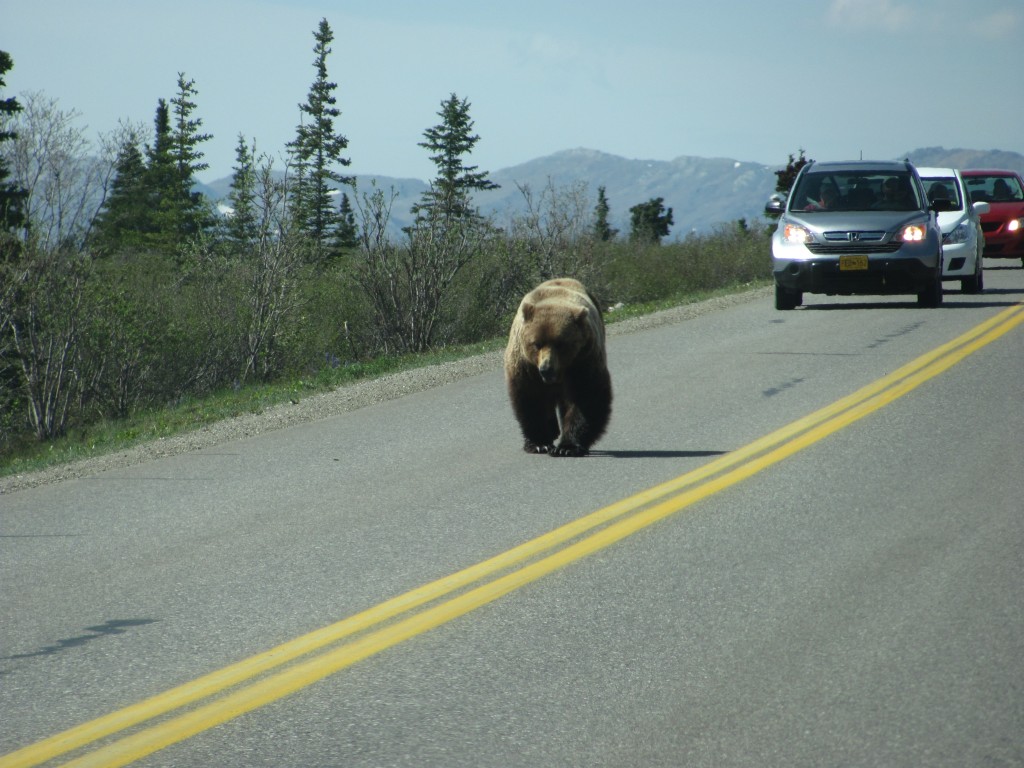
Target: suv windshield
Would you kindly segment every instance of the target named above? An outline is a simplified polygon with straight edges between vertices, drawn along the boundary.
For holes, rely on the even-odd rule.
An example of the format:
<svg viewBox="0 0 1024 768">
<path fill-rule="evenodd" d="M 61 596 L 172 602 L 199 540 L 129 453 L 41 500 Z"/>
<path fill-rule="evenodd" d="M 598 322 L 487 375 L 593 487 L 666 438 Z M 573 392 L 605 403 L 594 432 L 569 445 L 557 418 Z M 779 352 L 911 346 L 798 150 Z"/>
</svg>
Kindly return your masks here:
<svg viewBox="0 0 1024 768">
<path fill-rule="evenodd" d="M 918 193 L 909 173 L 889 172 L 866 172 L 861 170 L 845 172 L 826 171 L 803 174 L 790 201 L 790 210 L 817 211 L 840 210 L 844 211 L 873 210 L 912 211 L 926 207 L 918 197 Z"/>
<path fill-rule="evenodd" d="M 937 200 L 942 199 L 950 200 L 951 205 L 950 210 L 962 210 L 963 206 L 960 200 L 959 189 L 955 178 L 951 177 L 930 177 L 922 179 L 926 189 L 929 201 L 933 203 Z"/>
<path fill-rule="evenodd" d="M 1024 193 L 1017 179 L 1012 176 L 973 176 L 965 179 L 972 202 L 1004 202 L 1021 201 L 1024 197 Z"/>
</svg>

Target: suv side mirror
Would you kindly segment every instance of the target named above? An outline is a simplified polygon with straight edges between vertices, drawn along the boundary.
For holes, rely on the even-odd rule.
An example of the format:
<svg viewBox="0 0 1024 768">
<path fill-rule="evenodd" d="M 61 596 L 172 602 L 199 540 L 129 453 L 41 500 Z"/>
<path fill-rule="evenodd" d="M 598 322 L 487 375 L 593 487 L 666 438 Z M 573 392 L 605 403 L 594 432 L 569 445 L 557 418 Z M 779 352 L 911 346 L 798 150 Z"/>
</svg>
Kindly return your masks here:
<svg viewBox="0 0 1024 768">
<path fill-rule="evenodd" d="M 972 206 L 975 212 L 979 215 L 987 214 L 991 211 L 991 207 L 989 203 L 984 201 L 980 201 L 978 202 L 974 202 Z"/>
<path fill-rule="evenodd" d="M 785 200 L 781 195 L 775 194 L 770 197 L 765 206 L 765 213 L 773 215 L 781 215 L 785 208 Z"/>
</svg>

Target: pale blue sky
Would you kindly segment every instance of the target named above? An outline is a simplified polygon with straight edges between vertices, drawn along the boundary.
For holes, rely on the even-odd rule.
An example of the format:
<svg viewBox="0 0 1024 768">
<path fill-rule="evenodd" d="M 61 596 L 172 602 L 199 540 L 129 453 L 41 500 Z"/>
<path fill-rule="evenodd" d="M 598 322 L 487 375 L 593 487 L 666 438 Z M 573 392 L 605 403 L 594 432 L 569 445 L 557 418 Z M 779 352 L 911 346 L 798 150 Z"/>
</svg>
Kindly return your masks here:
<svg viewBox="0 0 1024 768">
<path fill-rule="evenodd" d="M 90 136 L 115 128 L 119 119 L 151 124 L 158 97 L 173 98 L 179 70 L 197 83 L 197 116 L 214 139 L 202 146 L 211 169 L 200 177 L 207 182 L 230 174 L 239 132 L 276 157 L 292 137 L 314 73 L 313 32 L 326 17 L 335 35 L 328 67 L 342 114 L 335 127 L 349 139 L 350 172 L 430 179 L 434 169 L 419 142 L 450 92 L 469 99 L 479 143 L 470 160 L 491 172 L 565 149 L 584 147 L 636 159 L 669 160 L 679 156 L 726 157 L 778 166 L 800 147 L 815 159 L 889 158 L 926 145 L 1024 152 L 1024 46 L 1024 2 L 1017 0 L 597 0 L 585 3 L 566 0 L 177 0 L 173 3 L 147 0 L 0 0 L 0 47 L 15 59 L 4 96 L 40 90 L 66 110 L 78 110 Z"/>
</svg>

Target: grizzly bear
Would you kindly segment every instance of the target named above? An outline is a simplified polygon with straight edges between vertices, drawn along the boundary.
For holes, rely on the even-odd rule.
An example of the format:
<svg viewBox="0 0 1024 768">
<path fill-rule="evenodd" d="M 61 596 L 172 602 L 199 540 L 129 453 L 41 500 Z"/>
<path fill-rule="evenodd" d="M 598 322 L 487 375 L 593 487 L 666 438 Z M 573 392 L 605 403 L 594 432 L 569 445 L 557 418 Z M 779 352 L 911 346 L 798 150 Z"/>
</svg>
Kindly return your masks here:
<svg viewBox="0 0 1024 768">
<path fill-rule="evenodd" d="M 524 439 L 524 450 L 529 453 L 545 453 L 555 456 L 584 456 L 605 431 L 611 413 L 612 387 L 606 359 L 604 322 L 596 301 L 584 286 L 576 279 L 560 278 L 542 283 L 523 298 L 513 322 L 504 358 L 505 376 L 510 401 Z"/>
</svg>

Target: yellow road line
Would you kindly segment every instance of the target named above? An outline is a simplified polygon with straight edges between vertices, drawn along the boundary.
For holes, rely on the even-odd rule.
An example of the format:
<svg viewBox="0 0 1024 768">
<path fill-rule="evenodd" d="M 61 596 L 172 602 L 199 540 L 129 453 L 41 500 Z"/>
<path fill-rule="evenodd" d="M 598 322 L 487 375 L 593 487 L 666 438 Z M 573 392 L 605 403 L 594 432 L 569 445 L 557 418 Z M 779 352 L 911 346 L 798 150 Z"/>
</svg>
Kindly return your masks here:
<svg viewBox="0 0 1024 768">
<path fill-rule="evenodd" d="M 536 557 L 600 527 L 608 526 L 542 559 L 341 646 L 294 665 L 186 713 L 123 738 L 66 765 L 119 767 L 288 695 L 376 653 L 447 622 L 612 543 L 756 473 L 888 404 L 1024 322 L 1024 305 L 1016 305 L 956 338 L 858 391 L 698 469 L 599 510 L 483 562 L 413 590 L 356 615 L 154 697 L 1 757 L 0 768 L 35 766 L 155 718 L 211 697 L 263 674 Z"/>
</svg>

